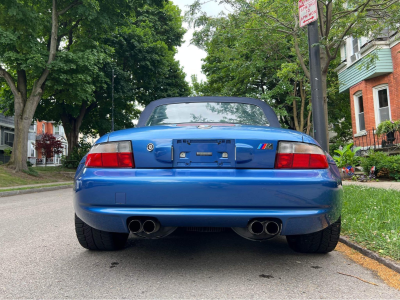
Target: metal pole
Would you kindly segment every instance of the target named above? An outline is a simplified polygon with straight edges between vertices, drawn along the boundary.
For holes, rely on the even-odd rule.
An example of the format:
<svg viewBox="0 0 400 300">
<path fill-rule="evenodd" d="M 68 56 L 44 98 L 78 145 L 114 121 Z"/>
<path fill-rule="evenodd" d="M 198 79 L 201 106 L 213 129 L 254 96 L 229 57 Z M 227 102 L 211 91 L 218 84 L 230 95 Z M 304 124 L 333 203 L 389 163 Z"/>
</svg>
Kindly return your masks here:
<svg viewBox="0 0 400 300">
<path fill-rule="evenodd" d="M 112 127 L 111 130 L 113 133 L 114 129 L 114 69 L 112 69 L 112 125 L 111 123 Z"/>
<path fill-rule="evenodd" d="M 308 39 L 309 49 L 310 71 L 311 92 L 312 102 L 312 112 L 314 133 L 314 137 L 318 143 L 319 143 L 323 150 L 328 151 L 328 143 L 326 133 L 327 132 L 326 128 L 323 99 L 322 80 L 320 57 L 319 37 L 318 28 L 318 21 L 314 21 L 308 25 Z"/>
</svg>

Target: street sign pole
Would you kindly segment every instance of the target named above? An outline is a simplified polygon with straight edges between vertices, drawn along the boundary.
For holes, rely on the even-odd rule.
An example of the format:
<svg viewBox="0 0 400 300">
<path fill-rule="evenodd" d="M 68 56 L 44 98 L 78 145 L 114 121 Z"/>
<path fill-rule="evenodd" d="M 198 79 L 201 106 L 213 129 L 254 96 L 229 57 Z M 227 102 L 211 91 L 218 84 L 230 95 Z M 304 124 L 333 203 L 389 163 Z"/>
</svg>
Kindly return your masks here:
<svg viewBox="0 0 400 300">
<path fill-rule="evenodd" d="M 319 36 L 318 29 L 318 20 L 308 24 L 308 38 L 309 50 L 310 72 L 311 91 L 312 103 L 312 112 L 313 124 L 314 136 L 315 140 L 319 143 L 323 150 L 328 151 L 328 143 L 326 133 L 327 132 L 326 127 L 322 86 L 322 78 L 320 58 Z"/>
<path fill-rule="evenodd" d="M 312 111 L 314 139 L 319 143 L 323 150 L 328 151 L 327 131 L 325 119 L 324 104 L 322 85 L 322 78 L 320 58 L 319 33 L 318 30 L 318 5 L 317 0 L 299 0 L 298 4 L 299 12 L 299 27 L 308 26 L 309 61 L 312 104 Z"/>
</svg>

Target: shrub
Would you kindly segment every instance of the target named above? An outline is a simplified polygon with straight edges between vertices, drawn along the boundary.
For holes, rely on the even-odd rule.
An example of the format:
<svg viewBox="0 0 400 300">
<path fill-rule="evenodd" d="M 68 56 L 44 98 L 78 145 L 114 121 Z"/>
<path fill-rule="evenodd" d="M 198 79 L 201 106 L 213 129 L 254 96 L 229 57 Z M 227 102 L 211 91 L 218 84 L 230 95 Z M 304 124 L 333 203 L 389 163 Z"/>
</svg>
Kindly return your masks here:
<svg viewBox="0 0 400 300">
<path fill-rule="evenodd" d="M 3 150 L 4 152 L 4 156 L 11 156 L 12 150 L 12 148 L 7 148 Z"/>
<path fill-rule="evenodd" d="M 400 155 L 390 156 L 383 152 L 376 152 L 371 150 L 368 157 L 363 157 L 361 160 L 361 165 L 365 173 L 368 174 L 373 166 L 375 166 L 375 173 L 380 177 L 384 177 L 388 176 L 396 180 L 400 180 Z"/>
<path fill-rule="evenodd" d="M 27 165 L 28 167 L 32 167 L 34 165 L 29 161 L 27 161 Z"/>
<path fill-rule="evenodd" d="M 68 158 L 62 159 L 62 163 L 64 167 L 69 168 L 77 168 L 80 162 L 84 156 L 88 153 L 92 146 L 90 143 L 84 142 L 82 139 L 79 143 L 79 146 L 74 148 L 72 152 L 72 153 L 69 154 Z"/>
<path fill-rule="evenodd" d="M 334 150 L 335 153 L 340 154 L 338 155 L 332 156 L 339 168 L 340 168 L 348 166 L 355 166 L 359 164 L 360 162 L 360 157 L 359 157 L 355 155 L 357 151 L 358 151 L 362 148 L 360 147 L 356 147 L 352 149 L 353 143 L 350 143 L 343 148 L 343 150 Z"/>
<path fill-rule="evenodd" d="M 4 162 L 0 161 L 0 165 L 4 164 L 2 163 Z"/>
</svg>

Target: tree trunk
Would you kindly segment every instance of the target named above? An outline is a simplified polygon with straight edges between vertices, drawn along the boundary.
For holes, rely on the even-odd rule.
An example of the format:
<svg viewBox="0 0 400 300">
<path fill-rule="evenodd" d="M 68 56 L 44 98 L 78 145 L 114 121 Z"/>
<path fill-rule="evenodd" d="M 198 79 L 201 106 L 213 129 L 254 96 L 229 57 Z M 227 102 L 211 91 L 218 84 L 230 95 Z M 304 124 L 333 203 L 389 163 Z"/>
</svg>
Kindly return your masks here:
<svg viewBox="0 0 400 300">
<path fill-rule="evenodd" d="M 68 158 L 70 155 L 74 149 L 74 148 L 78 146 L 80 128 L 83 121 L 84 116 L 97 106 L 96 102 L 91 103 L 88 107 L 88 103 L 82 102 L 79 114 L 76 118 L 70 114 L 66 112 L 61 116 L 62 123 L 66 133 L 68 144 Z"/>
<path fill-rule="evenodd" d="M 42 93 L 41 88 L 39 90 L 27 99 L 23 99 L 22 94 L 24 93 L 20 93 L 15 97 L 14 106 L 15 111 L 14 124 L 14 136 L 13 149 L 10 161 L 9 160 L 8 166 L 12 167 L 16 172 L 20 171 L 24 171 L 28 170 L 27 164 L 28 152 L 28 139 L 29 129 L 32 123 L 32 119 L 37 106 L 38 105 L 34 103 L 38 103 Z"/>
<path fill-rule="evenodd" d="M 50 71 L 47 66 L 54 61 L 57 50 L 58 20 L 59 16 L 67 11 L 75 5 L 78 5 L 78 2 L 72 4 L 60 12 L 57 12 L 57 0 L 52 0 L 52 16 L 49 55 L 46 67 L 38 80 L 34 82 L 29 98 L 27 98 L 28 93 L 27 90 L 27 82 L 26 71 L 22 69 L 17 69 L 17 86 L 12 75 L 0 66 L 0 77 L 3 77 L 12 91 L 14 98 L 14 111 L 15 109 L 14 123 L 15 127 L 14 132 L 14 140 L 12 156 L 8 165 L 16 171 L 21 171 L 28 170 L 27 163 L 27 145 L 29 129 L 32 122 L 32 119 L 42 95 L 45 82 Z"/>
<path fill-rule="evenodd" d="M 79 138 L 79 129 L 81 124 L 77 124 L 77 120 L 74 118 L 62 117 L 62 122 L 63 126 L 65 129 L 65 135 L 67 136 L 68 146 L 68 153 L 67 157 L 71 157 L 72 151 L 73 153 L 74 148 L 78 146 Z"/>
</svg>

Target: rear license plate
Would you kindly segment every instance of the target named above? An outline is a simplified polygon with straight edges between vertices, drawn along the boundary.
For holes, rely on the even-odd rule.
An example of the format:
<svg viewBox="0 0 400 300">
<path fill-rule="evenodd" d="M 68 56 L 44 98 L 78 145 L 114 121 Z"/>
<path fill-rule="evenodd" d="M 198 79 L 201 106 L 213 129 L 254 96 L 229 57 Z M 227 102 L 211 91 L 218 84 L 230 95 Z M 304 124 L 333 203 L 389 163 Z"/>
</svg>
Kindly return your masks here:
<svg viewBox="0 0 400 300">
<path fill-rule="evenodd" d="M 178 140 L 173 140 L 174 153 L 173 156 L 173 166 L 177 167 L 206 168 L 235 168 L 235 140 L 216 139 L 210 140 L 200 140 L 180 139 Z"/>
</svg>

